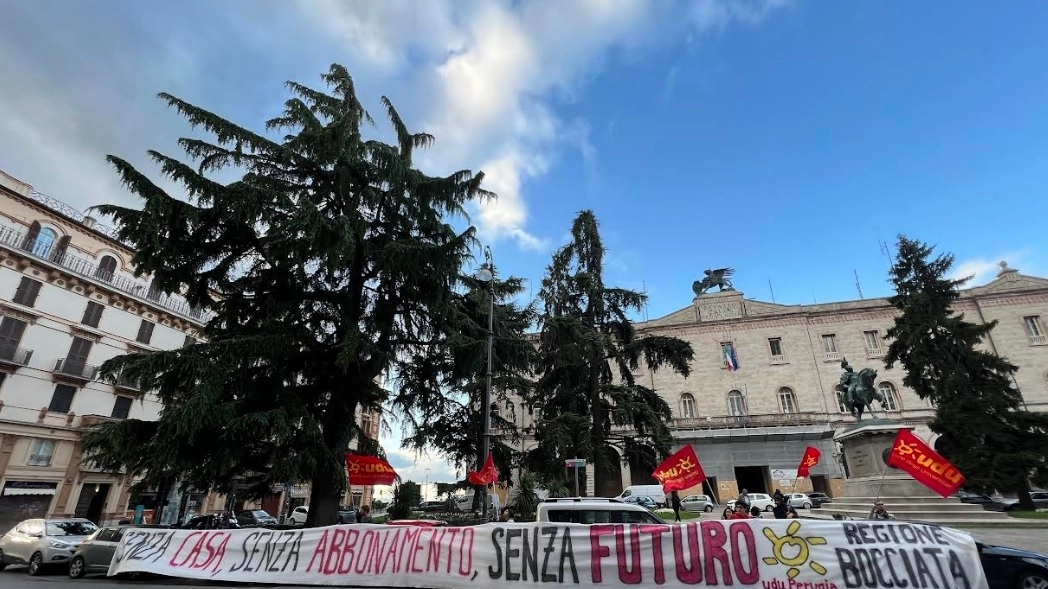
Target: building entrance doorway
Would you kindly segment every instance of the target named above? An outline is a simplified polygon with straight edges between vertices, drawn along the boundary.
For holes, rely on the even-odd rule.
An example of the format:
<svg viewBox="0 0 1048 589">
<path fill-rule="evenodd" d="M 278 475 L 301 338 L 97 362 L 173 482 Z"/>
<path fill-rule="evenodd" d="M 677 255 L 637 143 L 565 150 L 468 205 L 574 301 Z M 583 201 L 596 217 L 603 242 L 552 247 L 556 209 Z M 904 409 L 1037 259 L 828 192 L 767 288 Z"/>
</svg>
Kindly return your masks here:
<svg viewBox="0 0 1048 589">
<path fill-rule="evenodd" d="M 828 485 L 826 477 L 823 475 L 811 475 L 810 480 L 811 480 L 812 488 L 813 492 L 822 493 L 828 495 Z"/>
<path fill-rule="evenodd" d="M 770 474 L 768 466 L 743 466 L 741 467 L 735 467 L 736 482 L 740 492 L 745 489 L 752 493 L 769 493 L 768 488 L 768 481 Z"/>
<path fill-rule="evenodd" d="M 97 525 L 101 526 L 102 517 L 107 498 L 111 488 L 111 484 L 98 484 L 86 483 L 82 485 L 80 495 L 74 512 L 74 516 L 80 518 L 85 518 L 93 522 Z"/>
</svg>

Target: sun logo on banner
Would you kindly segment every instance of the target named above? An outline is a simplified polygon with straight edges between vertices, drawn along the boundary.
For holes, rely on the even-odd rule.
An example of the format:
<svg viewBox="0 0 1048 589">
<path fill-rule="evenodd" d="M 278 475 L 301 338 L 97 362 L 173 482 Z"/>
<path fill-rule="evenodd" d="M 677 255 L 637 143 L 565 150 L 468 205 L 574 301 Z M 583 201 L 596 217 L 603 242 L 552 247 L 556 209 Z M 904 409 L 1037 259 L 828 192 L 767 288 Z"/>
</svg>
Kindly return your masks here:
<svg viewBox="0 0 1048 589">
<path fill-rule="evenodd" d="M 764 528 L 763 533 L 772 543 L 772 556 L 763 558 L 764 563 L 770 565 L 778 564 L 789 567 L 787 577 L 792 580 L 800 574 L 800 567 L 806 565 L 819 575 L 826 575 L 827 569 L 817 561 L 810 560 L 811 545 L 827 545 L 825 537 L 812 536 L 804 537 L 797 535 L 801 527 L 801 522 L 794 521 L 787 527 L 785 535 L 780 537 L 771 528 Z"/>
</svg>

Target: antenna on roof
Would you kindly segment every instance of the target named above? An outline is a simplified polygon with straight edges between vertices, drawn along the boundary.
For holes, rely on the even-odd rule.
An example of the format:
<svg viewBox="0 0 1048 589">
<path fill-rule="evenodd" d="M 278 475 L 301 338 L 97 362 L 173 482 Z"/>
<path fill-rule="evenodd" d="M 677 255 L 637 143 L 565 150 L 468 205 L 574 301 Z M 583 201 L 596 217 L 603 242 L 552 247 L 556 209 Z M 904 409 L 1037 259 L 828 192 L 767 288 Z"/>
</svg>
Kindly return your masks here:
<svg viewBox="0 0 1048 589">
<path fill-rule="evenodd" d="M 887 242 L 885 242 L 878 240 L 879 247 L 881 251 L 889 262 L 889 270 L 894 267 L 895 263 L 894 255 L 892 251 Z"/>
<path fill-rule="evenodd" d="M 865 299 L 864 298 L 856 268 L 852 270 L 855 277 L 855 285 L 859 295 L 860 299 L 861 300 Z"/>
<path fill-rule="evenodd" d="M 774 303 L 776 302 L 775 297 L 774 291 L 773 289 L 772 282 L 769 277 L 768 282 L 768 284 L 771 296 L 772 302 Z"/>
<path fill-rule="evenodd" d="M 813 303 L 815 304 L 819 304 L 818 303 L 813 289 L 812 291 Z"/>
</svg>

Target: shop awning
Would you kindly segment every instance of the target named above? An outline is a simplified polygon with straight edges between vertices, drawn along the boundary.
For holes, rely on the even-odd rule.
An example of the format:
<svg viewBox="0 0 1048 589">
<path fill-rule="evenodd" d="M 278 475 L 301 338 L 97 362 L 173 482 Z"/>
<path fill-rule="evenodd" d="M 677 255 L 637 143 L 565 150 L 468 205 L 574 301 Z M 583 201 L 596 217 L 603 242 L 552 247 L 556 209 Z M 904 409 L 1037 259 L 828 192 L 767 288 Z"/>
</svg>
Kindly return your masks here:
<svg viewBox="0 0 1048 589">
<path fill-rule="evenodd" d="M 3 491 L 3 496 L 53 496 L 57 493 L 55 488 L 5 488 Z"/>
</svg>

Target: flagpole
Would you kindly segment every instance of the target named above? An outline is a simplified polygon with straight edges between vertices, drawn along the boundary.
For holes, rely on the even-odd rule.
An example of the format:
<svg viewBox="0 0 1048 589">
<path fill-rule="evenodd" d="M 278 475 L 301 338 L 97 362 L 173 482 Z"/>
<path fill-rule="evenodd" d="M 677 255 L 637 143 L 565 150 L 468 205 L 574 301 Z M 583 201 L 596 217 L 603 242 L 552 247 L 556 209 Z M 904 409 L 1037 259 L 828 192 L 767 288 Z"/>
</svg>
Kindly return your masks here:
<svg viewBox="0 0 1048 589">
<path fill-rule="evenodd" d="M 874 503 L 876 503 L 880 499 L 883 487 L 884 481 L 887 471 L 889 468 L 888 464 L 886 463 L 881 475 L 879 483 L 877 492 Z"/>
</svg>

